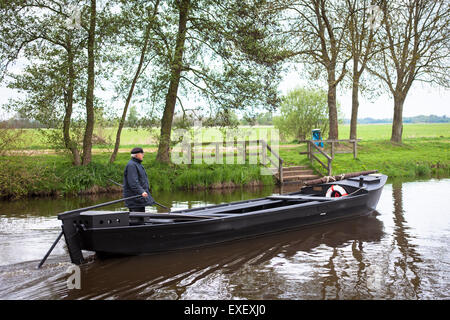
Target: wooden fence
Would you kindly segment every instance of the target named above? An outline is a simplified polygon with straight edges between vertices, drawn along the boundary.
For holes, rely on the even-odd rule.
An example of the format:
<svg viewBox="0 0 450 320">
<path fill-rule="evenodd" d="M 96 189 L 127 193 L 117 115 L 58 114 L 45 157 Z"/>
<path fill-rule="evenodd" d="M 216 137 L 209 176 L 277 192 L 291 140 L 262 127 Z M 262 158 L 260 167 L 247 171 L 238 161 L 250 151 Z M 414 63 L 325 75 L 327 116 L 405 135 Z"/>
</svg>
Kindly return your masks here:
<svg viewBox="0 0 450 320">
<path fill-rule="evenodd" d="M 189 148 L 188 153 L 190 157 L 187 162 L 191 162 L 194 159 L 203 159 L 205 153 L 204 146 L 213 146 L 214 152 L 215 162 L 220 163 L 224 156 L 229 156 L 228 150 L 231 146 L 233 159 L 235 155 L 241 157 L 239 162 L 245 164 L 247 161 L 247 156 L 256 156 L 261 155 L 261 162 L 263 165 L 267 165 L 268 161 L 278 170 L 278 179 L 280 183 L 283 183 L 283 165 L 284 161 L 277 152 L 272 149 L 265 140 L 248 140 L 244 141 L 231 141 L 227 142 L 223 141 L 215 142 L 206 142 L 196 143 L 192 142 L 183 146 Z M 207 150 L 206 153 L 210 155 L 212 150 Z M 256 146 L 256 148 L 251 148 L 252 146 Z M 226 152 L 223 152 L 224 148 Z"/>
<path fill-rule="evenodd" d="M 315 159 L 326 171 L 328 176 L 332 175 L 332 162 L 334 158 L 336 153 L 352 153 L 355 160 L 357 157 L 357 143 L 362 139 L 338 139 L 334 140 L 302 140 L 298 142 L 303 143 L 307 143 L 307 152 L 300 152 L 300 154 L 307 154 L 312 163 Z M 336 144 L 340 144 L 343 143 L 352 143 L 352 151 L 336 150 Z M 320 142 L 331 145 L 330 154 L 324 151 L 324 149 L 315 144 Z M 326 160 L 326 164 L 317 157 L 316 154 L 320 154 L 324 156 Z"/>
</svg>

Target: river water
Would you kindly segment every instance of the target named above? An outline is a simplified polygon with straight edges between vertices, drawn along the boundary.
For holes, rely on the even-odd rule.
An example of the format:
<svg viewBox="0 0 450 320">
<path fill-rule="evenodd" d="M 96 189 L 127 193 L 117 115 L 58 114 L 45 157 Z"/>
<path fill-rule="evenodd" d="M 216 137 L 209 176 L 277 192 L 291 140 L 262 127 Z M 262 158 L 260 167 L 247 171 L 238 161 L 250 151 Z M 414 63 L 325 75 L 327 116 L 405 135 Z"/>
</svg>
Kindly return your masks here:
<svg viewBox="0 0 450 320">
<path fill-rule="evenodd" d="M 388 183 L 384 189 L 376 212 L 366 217 L 343 222 L 297 230 L 253 239 L 172 253 L 101 260 L 93 259 L 81 267 L 81 289 L 68 289 L 67 282 L 70 275 L 67 271 L 71 264 L 63 238 L 59 243 L 43 267 L 37 271 L 36 266 L 60 232 L 60 223 L 56 218 L 56 213 L 120 198 L 120 194 L 68 199 L 58 198 L 32 199 L 10 202 L 0 202 L 0 299 L 290 299 L 450 299 L 450 230 L 449 199 L 450 179 L 424 181 Z M 290 189 L 267 188 L 221 192 L 178 192 L 153 194 L 157 202 L 176 208 L 185 208 L 241 200 L 294 191 Z M 119 205 L 109 207 L 114 210 L 124 209 Z M 87 257 L 93 253 L 84 252 Z"/>
</svg>

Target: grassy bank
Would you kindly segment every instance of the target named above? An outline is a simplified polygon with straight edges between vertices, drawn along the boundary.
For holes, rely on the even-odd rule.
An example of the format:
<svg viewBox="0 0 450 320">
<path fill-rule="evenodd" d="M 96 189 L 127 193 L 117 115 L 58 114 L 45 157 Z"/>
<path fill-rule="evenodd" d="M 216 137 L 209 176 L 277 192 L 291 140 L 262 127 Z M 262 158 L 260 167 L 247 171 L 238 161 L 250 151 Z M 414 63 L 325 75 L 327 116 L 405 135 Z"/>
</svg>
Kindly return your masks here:
<svg viewBox="0 0 450 320">
<path fill-rule="evenodd" d="M 353 159 L 353 154 L 336 154 L 332 164 L 332 174 L 337 174 L 375 169 L 391 177 L 406 178 L 450 177 L 450 124 L 445 123 L 437 124 L 404 124 L 403 131 L 403 143 L 399 145 L 390 142 L 391 124 L 358 125 L 358 138 L 363 139 L 358 144 L 358 150 L 357 159 Z M 306 151 L 306 143 L 290 149 L 280 149 L 280 155 L 290 163 L 311 164 L 305 155 L 300 155 L 299 151 Z M 349 139 L 350 125 L 339 125 L 339 139 Z M 323 174 L 327 172 L 314 160 L 313 166 L 316 171 Z M 341 149 L 351 150 L 351 146 L 341 146 Z M 317 155 L 322 162 L 326 163 L 325 157 Z"/>
<path fill-rule="evenodd" d="M 121 188 L 114 185 L 109 179 L 122 183 L 124 168 L 130 157 L 129 153 L 121 153 L 114 164 L 108 164 L 109 153 L 94 155 L 92 163 L 84 167 L 73 167 L 69 161 L 61 155 L 38 155 L 26 157 L 17 157 L 9 156 L 0 158 L 0 198 L 18 198 L 36 195 L 70 195 L 83 193 L 120 192 Z M 155 161 L 156 154 L 147 153 L 143 163 L 149 177 L 151 191 L 164 190 L 168 191 L 180 189 L 195 190 L 210 188 L 224 188 L 237 186 L 270 185 L 274 183 L 272 176 L 261 176 L 259 167 L 255 165 L 169 165 L 161 164 Z"/>
<path fill-rule="evenodd" d="M 358 152 L 357 159 L 353 159 L 353 154 L 336 154 L 332 164 L 332 175 L 337 174 L 369 170 L 377 170 L 391 177 L 450 177 L 450 142 L 449 138 L 413 138 L 405 139 L 401 145 L 397 145 L 385 140 L 373 140 L 361 141 L 358 145 Z M 305 155 L 300 155 L 299 152 L 306 151 L 306 145 L 301 145 L 297 147 L 288 149 L 280 149 L 280 153 L 281 157 L 291 164 L 311 164 Z M 315 160 L 312 165 L 317 172 L 324 174 L 326 172 Z M 325 156 L 317 155 L 322 162 L 326 163 Z"/>
<path fill-rule="evenodd" d="M 392 177 L 415 178 L 438 177 L 450 177 L 450 124 L 412 124 L 404 126 L 404 139 L 401 145 L 389 143 L 390 125 L 363 125 L 358 127 L 358 134 L 362 140 L 358 146 L 358 158 L 353 160 L 353 154 L 336 154 L 333 164 L 333 174 L 376 169 Z M 119 153 L 115 164 L 108 164 L 110 153 L 101 151 L 93 155 L 92 163 L 85 167 L 73 167 L 68 158 L 60 154 L 33 153 L 29 156 L 0 156 L 0 197 L 17 198 L 34 195 L 94 193 L 105 192 L 120 192 L 120 188 L 111 183 L 109 179 L 121 182 L 124 168 L 129 158 L 129 152 Z M 272 185 L 276 182 L 272 176 L 260 176 L 260 167 L 253 165 L 166 165 L 155 162 L 156 152 L 147 152 L 143 163 L 148 173 L 152 191 L 163 190 L 188 190 L 256 185 Z M 300 151 L 306 151 L 306 144 L 292 146 L 292 141 L 278 149 L 286 165 L 311 165 L 305 154 L 301 156 Z M 342 139 L 348 138 L 349 126 L 342 125 L 339 133 Z M 133 141 L 133 131 L 127 131 L 125 146 Z M 319 174 L 325 171 L 315 161 L 312 166 Z M 144 135 L 143 131 L 134 133 Z M 136 143 L 129 146 L 140 145 Z M 325 162 L 324 157 L 320 158 Z"/>
</svg>

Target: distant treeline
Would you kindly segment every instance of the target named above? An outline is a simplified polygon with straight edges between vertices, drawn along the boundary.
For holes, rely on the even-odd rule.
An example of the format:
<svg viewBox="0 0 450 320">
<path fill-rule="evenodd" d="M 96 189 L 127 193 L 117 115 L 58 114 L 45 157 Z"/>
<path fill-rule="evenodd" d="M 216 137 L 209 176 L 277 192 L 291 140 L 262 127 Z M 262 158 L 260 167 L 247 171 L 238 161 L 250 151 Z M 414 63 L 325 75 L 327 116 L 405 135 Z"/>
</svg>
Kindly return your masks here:
<svg viewBox="0 0 450 320">
<path fill-rule="evenodd" d="M 48 124 L 46 125 L 41 124 L 39 121 L 26 119 L 14 119 L 4 120 L 6 121 L 0 121 L 0 128 L 49 128 Z M 273 115 L 268 111 L 267 113 L 263 113 L 254 118 L 250 119 L 245 118 L 238 120 L 236 116 L 235 121 L 237 125 L 261 125 L 268 126 L 273 125 Z M 445 116 L 427 115 L 429 116 L 422 115 L 412 117 L 407 117 L 403 119 L 403 123 L 450 123 L 450 117 Z M 369 118 L 358 119 L 358 124 L 392 124 L 392 118 L 376 119 L 368 117 Z M 139 125 L 135 123 L 137 120 L 132 117 L 125 122 L 125 127 L 138 127 Z M 346 124 L 350 124 L 350 119 L 345 119 L 340 123 Z M 114 120 L 106 121 L 111 126 L 115 126 Z M 174 119 L 175 123 L 178 119 Z"/>
<path fill-rule="evenodd" d="M 15 128 L 19 129 L 30 128 L 44 128 L 49 126 L 45 126 L 38 121 L 37 120 L 23 119 L 17 119 L 11 118 L 13 119 L 3 120 L 5 121 L 0 121 L 0 128 Z"/>
<path fill-rule="evenodd" d="M 411 117 L 407 117 L 403 118 L 403 123 L 449 123 L 450 121 L 450 117 L 443 116 L 429 115 L 428 116 L 422 115 L 418 115 L 420 116 Z M 386 119 L 388 118 L 382 119 L 376 119 L 368 117 L 369 118 L 358 119 L 358 124 L 375 124 L 392 123 L 393 119 L 392 118 Z M 350 124 L 350 119 L 344 119 L 343 123 L 346 124 Z"/>
</svg>

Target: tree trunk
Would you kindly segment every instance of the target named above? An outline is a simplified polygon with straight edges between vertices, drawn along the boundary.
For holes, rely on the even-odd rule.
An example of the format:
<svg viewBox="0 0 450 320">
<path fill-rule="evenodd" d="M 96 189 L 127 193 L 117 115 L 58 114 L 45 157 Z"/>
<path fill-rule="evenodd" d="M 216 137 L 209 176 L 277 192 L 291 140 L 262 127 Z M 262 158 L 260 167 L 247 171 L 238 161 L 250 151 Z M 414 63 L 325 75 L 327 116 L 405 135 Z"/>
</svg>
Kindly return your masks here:
<svg viewBox="0 0 450 320">
<path fill-rule="evenodd" d="M 359 103 L 359 75 L 354 73 L 353 77 L 352 96 L 352 111 L 351 116 L 350 135 L 350 139 L 357 139 L 357 122 Z"/>
<path fill-rule="evenodd" d="M 120 138 L 122 129 L 124 125 L 129 105 L 130 104 L 134 89 L 142 69 L 143 64 L 149 41 L 150 29 L 150 21 L 146 31 L 144 42 L 144 45 L 142 49 L 139 64 L 132 82 L 125 104 L 122 115 L 117 132 L 115 144 L 113 153 L 111 155 L 110 159 L 110 163 L 114 162 L 116 158 L 120 144 Z"/>
<path fill-rule="evenodd" d="M 82 164 L 85 165 L 89 164 L 91 162 L 92 144 L 92 140 L 94 125 L 94 91 L 95 69 L 94 63 L 95 63 L 94 51 L 95 43 L 96 12 L 96 0 L 91 0 L 90 13 L 90 23 L 88 39 L 88 80 L 86 96 L 86 124 L 83 143 L 83 157 Z"/>
<path fill-rule="evenodd" d="M 170 141 L 172 124 L 178 89 L 181 74 L 183 53 L 186 33 L 186 28 L 190 2 L 190 0 L 182 0 L 179 6 L 179 26 L 174 55 L 172 61 L 170 82 L 168 91 L 166 98 L 165 108 L 161 122 L 161 129 L 160 140 L 156 160 L 160 162 L 169 163 L 170 161 Z"/>
<path fill-rule="evenodd" d="M 74 57 L 71 46 L 70 42 L 68 40 L 67 54 L 68 52 L 68 84 L 66 100 L 65 107 L 65 113 L 63 123 L 63 134 L 65 146 L 72 154 L 73 164 L 78 167 L 81 163 L 80 155 L 75 142 L 71 140 L 70 135 L 70 125 L 73 108 L 74 80 L 75 82 L 74 61 Z"/>
<path fill-rule="evenodd" d="M 397 143 L 401 143 L 402 141 L 403 122 L 402 120 L 403 106 L 405 98 L 403 94 L 395 94 L 394 97 L 394 114 L 392 128 L 391 142 Z"/>
<path fill-rule="evenodd" d="M 329 122 L 329 139 L 338 139 L 338 121 L 336 101 L 336 85 L 335 72 L 334 67 L 328 71 L 328 100 Z"/>
</svg>

